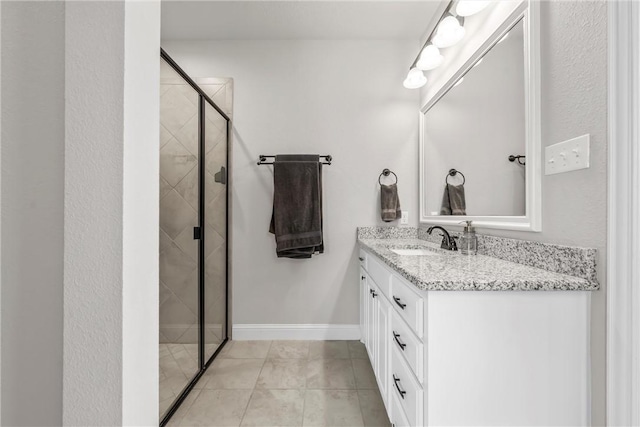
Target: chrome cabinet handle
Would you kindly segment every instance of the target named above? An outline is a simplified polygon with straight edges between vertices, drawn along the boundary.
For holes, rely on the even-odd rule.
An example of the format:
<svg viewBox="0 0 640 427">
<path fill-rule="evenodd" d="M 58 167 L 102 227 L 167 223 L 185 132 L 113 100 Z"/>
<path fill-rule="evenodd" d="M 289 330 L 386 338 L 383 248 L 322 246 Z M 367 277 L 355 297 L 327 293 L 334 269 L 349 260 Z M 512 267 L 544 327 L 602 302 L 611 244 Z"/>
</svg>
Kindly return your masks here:
<svg viewBox="0 0 640 427">
<path fill-rule="evenodd" d="M 371 296 L 374 298 L 378 295 L 377 294 L 373 289 L 370 289 Z"/>
<path fill-rule="evenodd" d="M 404 395 L 406 394 L 406 391 L 402 390 L 399 386 L 398 384 L 400 381 L 400 379 L 395 376 L 395 374 L 394 373 L 393 378 L 395 387 L 403 400 L 405 399 Z"/>
<path fill-rule="evenodd" d="M 361 276 L 361 280 L 365 280 L 366 278 L 366 276 Z"/>
<path fill-rule="evenodd" d="M 364 261 L 364 258 L 363 257 L 359 257 L 360 262 L 361 261 Z"/>
<path fill-rule="evenodd" d="M 406 304 L 403 304 L 399 298 L 395 296 L 393 298 L 396 304 L 403 310 L 406 308 Z"/>
<path fill-rule="evenodd" d="M 407 344 L 401 342 L 399 339 L 400 335 L 401 334 L 397 334 L 394 330 L 393 333 L 394 339 L 403 352 Z"/>
</svg>

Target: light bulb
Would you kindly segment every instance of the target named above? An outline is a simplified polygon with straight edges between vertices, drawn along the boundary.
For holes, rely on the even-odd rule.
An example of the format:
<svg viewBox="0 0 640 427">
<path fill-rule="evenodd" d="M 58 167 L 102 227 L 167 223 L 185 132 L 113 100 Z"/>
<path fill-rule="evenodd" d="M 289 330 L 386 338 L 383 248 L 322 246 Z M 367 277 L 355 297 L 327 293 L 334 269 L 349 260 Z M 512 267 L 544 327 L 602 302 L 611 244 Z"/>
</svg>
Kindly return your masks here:
<svg viewBox="0 0 640 427">
<path fill-rule="evenodd" d="M 473 15 L 483 10 L 491 1 L 471 0 L 460 0 L 456 7 L 456 13 L 457 15 L 465 17 Z"/>
<path fill-rule="evenodd" d="M 439 48 L 446 48 L 454 45 L 464 37 L 466 31 L 465 30 L 456 17 L 449 15 L 441 21 L 437 28 L 436 33 L 432 41 L 435 46 Z"/>
<path fill-rule="evenodd" d="M 422 51 L 419 59 L 416 64 L 416 67 L 421 70 L 431 70 L 436 68 L 441 65 L 444 59 L 439 50 L 439 48 L 429 43 Z"/>
<path fill-rule="evenodd" d="M 427 83 L 427 79 L 423 73 L 420 69 L 414 67 L 409 71 L 407 76 L 403 83 L 403 86 L 408 89 L 415 89 L 419 88 L 423 86 Z"/>
</svg>

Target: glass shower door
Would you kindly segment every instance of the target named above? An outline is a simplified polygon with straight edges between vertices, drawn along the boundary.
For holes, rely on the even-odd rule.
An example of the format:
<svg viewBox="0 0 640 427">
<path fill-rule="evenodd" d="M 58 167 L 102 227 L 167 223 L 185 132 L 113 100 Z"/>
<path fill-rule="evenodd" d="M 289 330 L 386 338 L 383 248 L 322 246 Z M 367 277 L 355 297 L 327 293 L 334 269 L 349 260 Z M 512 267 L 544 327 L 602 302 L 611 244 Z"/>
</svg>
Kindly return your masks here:
<svg viewBox="0 0 640 427">
<path fill-rule="evenodd" d="M 160 358 L 159 362 L 160 408 L 161 416 L 167 411 L 200 370 L 199 355 L 199 283 L 198 242 L 193 239 L 193 228 L 198 225 L 199 203 L 199 186 L 198 173 L 200 160 L 199 155 L 199 95 L 165 60 L 161 60 L 160 119 L 160 219 L 159 288 L 160 303 L 159 312 L 159 334 Z"/>
<path fill-rule="evenodd" d="M 165 427 L 207 368 L 207 364 L 227 339 L 228 282 L 227 277 L 228 231 L 228 131 L 230 123 L 232 80 L 223 78 L 192 79 L 162 50 L 160 101 L 160 279 L 159 287 L 160 301 L 160 425 Z M 224 110 L 219 110 L 215 102 L 219 102 Z"/>
<path fill-rule="evenodd" d="M 226 337 L 227 289 L 227 142 L 227 120 L 205 100 L 204 116 L 205 156 L 205 226 L 204 319 L 204 357 L 206 362 L 212 356 Z"/>
</svg>

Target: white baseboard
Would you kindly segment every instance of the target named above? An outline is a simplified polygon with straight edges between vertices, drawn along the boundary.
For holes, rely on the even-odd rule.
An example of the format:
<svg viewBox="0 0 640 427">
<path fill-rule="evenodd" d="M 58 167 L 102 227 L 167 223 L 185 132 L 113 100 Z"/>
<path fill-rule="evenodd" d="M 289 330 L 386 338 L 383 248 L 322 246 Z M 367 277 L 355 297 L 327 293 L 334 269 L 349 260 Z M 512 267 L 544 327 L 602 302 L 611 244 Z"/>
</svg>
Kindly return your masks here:
<svg viewBox="0 0 640 427">
<path fill-rule="evenodd" d="M 233 340 L 360 340 L 361 335 L 360 330 L 360 325 L 356 324 L 237 324 L 233 326 Z"/>
</svg>

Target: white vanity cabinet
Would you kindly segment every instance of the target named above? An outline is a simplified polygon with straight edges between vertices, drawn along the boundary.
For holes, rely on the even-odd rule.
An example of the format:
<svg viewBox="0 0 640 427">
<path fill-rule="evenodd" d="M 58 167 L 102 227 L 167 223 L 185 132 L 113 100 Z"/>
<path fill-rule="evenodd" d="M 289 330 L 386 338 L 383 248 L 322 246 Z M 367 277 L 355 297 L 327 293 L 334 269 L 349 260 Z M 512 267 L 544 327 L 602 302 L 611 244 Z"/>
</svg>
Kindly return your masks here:
<svg viewBox="0 0 640 427">
<path fill-rule="evenodd" d="M 589 319 L 590 313 L 590 293 L 586 291 L 422 291 L 399 275 L 396 271 L 370 252 L 362 249 L 360 276 L 362 339 L 367 349 L 390 420 L 395 426 L 399 426 L 590 425 Z"/>
<path fill-rule="evenodd" d="M 390 306 L 386 297 L 368 274 L 362 265 L 360 269 L 361 315 L 361 325 L 363 341 L 370 359 L 383 399 L 387 405 L 388 376 L 389 362 L 389 341 L 387 337 L 390 332 Z"/>
</svg>

